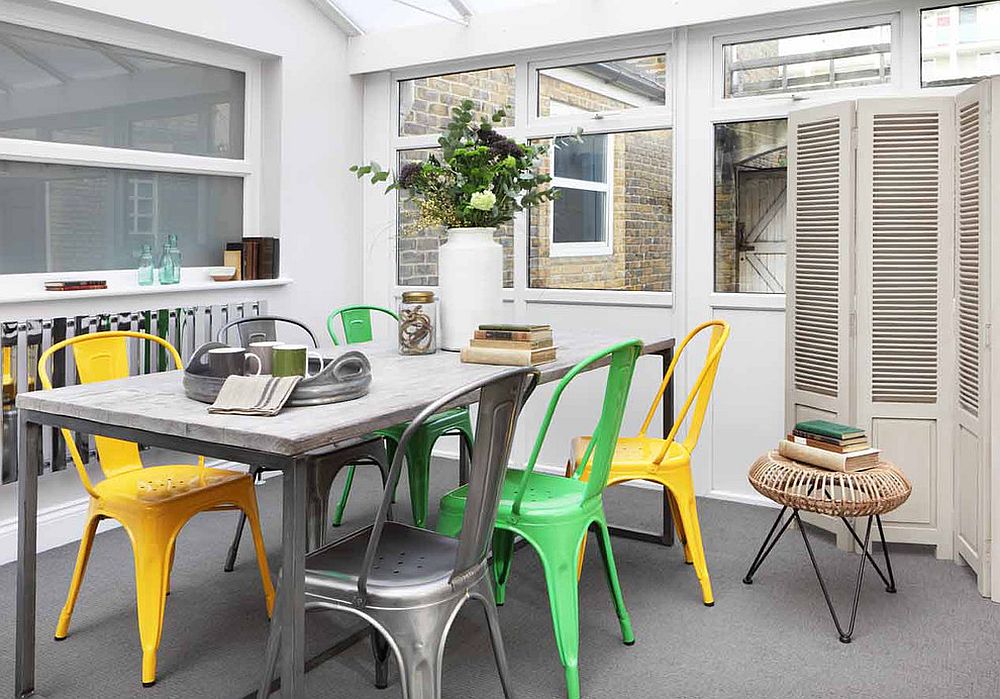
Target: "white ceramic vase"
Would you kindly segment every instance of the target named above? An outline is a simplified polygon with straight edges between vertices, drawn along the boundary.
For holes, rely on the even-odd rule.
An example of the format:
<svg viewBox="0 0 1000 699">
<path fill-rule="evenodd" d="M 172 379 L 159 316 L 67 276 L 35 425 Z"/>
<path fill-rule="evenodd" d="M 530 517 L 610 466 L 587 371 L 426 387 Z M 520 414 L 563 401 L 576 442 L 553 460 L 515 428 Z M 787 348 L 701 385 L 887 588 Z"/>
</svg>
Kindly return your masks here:
<svg viewBox="0 0 1000 699">
<path fill-rule="evenodd" d="M 457 351 L 467 344 L 481 323 L 502 323 L 503 248 L 494 239 L 495 228 L 450 228 L 448 232 L 448 240 L 439 248 L 438 265 L 440 309 L 439 326 L 440 348 L 447 350 Z"/>
</svg>

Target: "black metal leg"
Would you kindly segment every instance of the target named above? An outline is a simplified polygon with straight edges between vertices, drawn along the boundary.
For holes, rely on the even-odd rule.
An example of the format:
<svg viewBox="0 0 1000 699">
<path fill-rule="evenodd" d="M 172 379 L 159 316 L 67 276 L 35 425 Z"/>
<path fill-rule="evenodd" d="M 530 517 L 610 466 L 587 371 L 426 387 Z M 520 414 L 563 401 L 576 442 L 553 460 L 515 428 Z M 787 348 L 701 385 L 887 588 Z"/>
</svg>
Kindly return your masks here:
<svg viewBox="0 0 1000 699">
<path fill-rule="evenodd" d="M 246 516 L 244 512 L 240 511 L 233 540 L 228 551 L 224 567 L 224 572 L 233 572 L 243 532 L 246 522 Z M 249 472 L 255 483 L 259 478 L 264 469 L 263 467 L 253 466 Z"/>
<path fill-rule="evenodd" d="M 889 578 L 886 589 L 886 592 L 893 594 L 897 592 L 887 544 L 880 515 L 876 515 L 875 518 L 880 537 L 884 560 Z M 885 576 L 881 577 L 885 580 Z M 878 566 L 875 566 L 877 571 Z"/>
<path fill-rule="evenodd" d="M 774 534 L 788 507 L 784 506 L 780 511 L 746 574 L 743 579 L 743 583 L 748 585 L 752 584 L 752 578 L 783 534 L 791 522 L 793 518 L 789 517 L 775 537 Z"/>
</svg>

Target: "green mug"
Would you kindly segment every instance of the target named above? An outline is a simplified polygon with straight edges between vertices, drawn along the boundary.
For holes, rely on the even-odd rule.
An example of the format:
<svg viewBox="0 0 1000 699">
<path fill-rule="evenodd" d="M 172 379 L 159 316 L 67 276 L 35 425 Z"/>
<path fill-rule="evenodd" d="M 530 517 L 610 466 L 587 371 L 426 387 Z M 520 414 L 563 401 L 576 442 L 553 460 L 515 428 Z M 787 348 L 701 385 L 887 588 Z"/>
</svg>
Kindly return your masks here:
<svg viewBox="0 0 1000 699">
<path fill-rule="evenodd" d="M 308 356 L 318 357 L 321 368 L 323 363 L 322 356 L 317 352 L 311 351 L 304 345 L 281 344 L 272 348 L 271 374 L 276 377 L 289 376 L 312 376 L 307 372 Z"/>
</svg>

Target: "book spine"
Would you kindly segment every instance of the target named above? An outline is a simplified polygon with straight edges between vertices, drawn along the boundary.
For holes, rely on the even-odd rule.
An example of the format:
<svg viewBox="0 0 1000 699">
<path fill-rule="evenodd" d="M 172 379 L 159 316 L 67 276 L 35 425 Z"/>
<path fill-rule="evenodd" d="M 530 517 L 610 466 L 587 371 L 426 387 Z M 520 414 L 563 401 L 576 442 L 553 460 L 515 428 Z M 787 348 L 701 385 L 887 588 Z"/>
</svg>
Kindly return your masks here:
<svg viewBox="0 0 1000 699">
<path fill-rule="evenodd" d="M 528 342 L 546 338 L 531 332 L 524 331 L 486 330 L 476 330 L 474 334 L 474 338 L 480 340 L 500 340 L 505 341 Z"/>
<path fill-rule="evenodd" d="M 478 348 L 490 348 L 520 350 L 527 350 L 525 351 L 544 349 L 552 346 L 552 342 L 548 340 L 524 341 L 503 340 L 489 339 L 481 339 L 473 338 L 470 342 L 470 346 Z"/>
<path fill-rule="evenodd" d="M 532 362 L 531 351 L 483 348 L 463 347 L 460 352 L 460 358 L 462 362 L 494 365 L 515 366 L 530 366 Z"/>
<path fill-rule="evenodd" d="M 846 471 L 846 458 L 842 455 L 784 440 L 779 443 L 779 454 L 787 458 L 828 470 L 841 471 Z"/>
</svg>

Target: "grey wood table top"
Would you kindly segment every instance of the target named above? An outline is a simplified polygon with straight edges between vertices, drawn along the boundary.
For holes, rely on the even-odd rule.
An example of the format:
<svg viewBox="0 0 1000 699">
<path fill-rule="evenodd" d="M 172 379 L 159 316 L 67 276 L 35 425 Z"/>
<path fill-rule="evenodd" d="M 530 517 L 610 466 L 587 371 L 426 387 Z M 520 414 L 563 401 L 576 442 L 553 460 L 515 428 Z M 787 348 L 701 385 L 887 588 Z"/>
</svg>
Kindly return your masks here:
<svg viewBox="0 0 1000 699">
<path fill-rule="evenodd" d="M 408 420 L 435 399 L 474 380 L 503 371 L 505 367 L 461 363 L 457 353 L 441 352 L 424 356 L 399 356 L 394 343 L 376 342 L 349 346 L 370 356 L 373 379 L 369 395 L 349 402 L 287 409 L 273 417 L 210 414 L 205 404 L 187 398 L 182 388 L 182 371 L 170 371 L 98 383 L 18 394 L 17 408 L 55 416 L 65 416 L 105 424 L 282 455 L 292 456 L 349 439 Z M 538 367 L 542 371 L 541 382 L 557 380 L 582 359 L 624 338 L 605 335 L 555 332 L 558 360 Z M 661 352 L 673 346 L 673 338 L 645 338 L 644 353 Z"/>
</svg>

